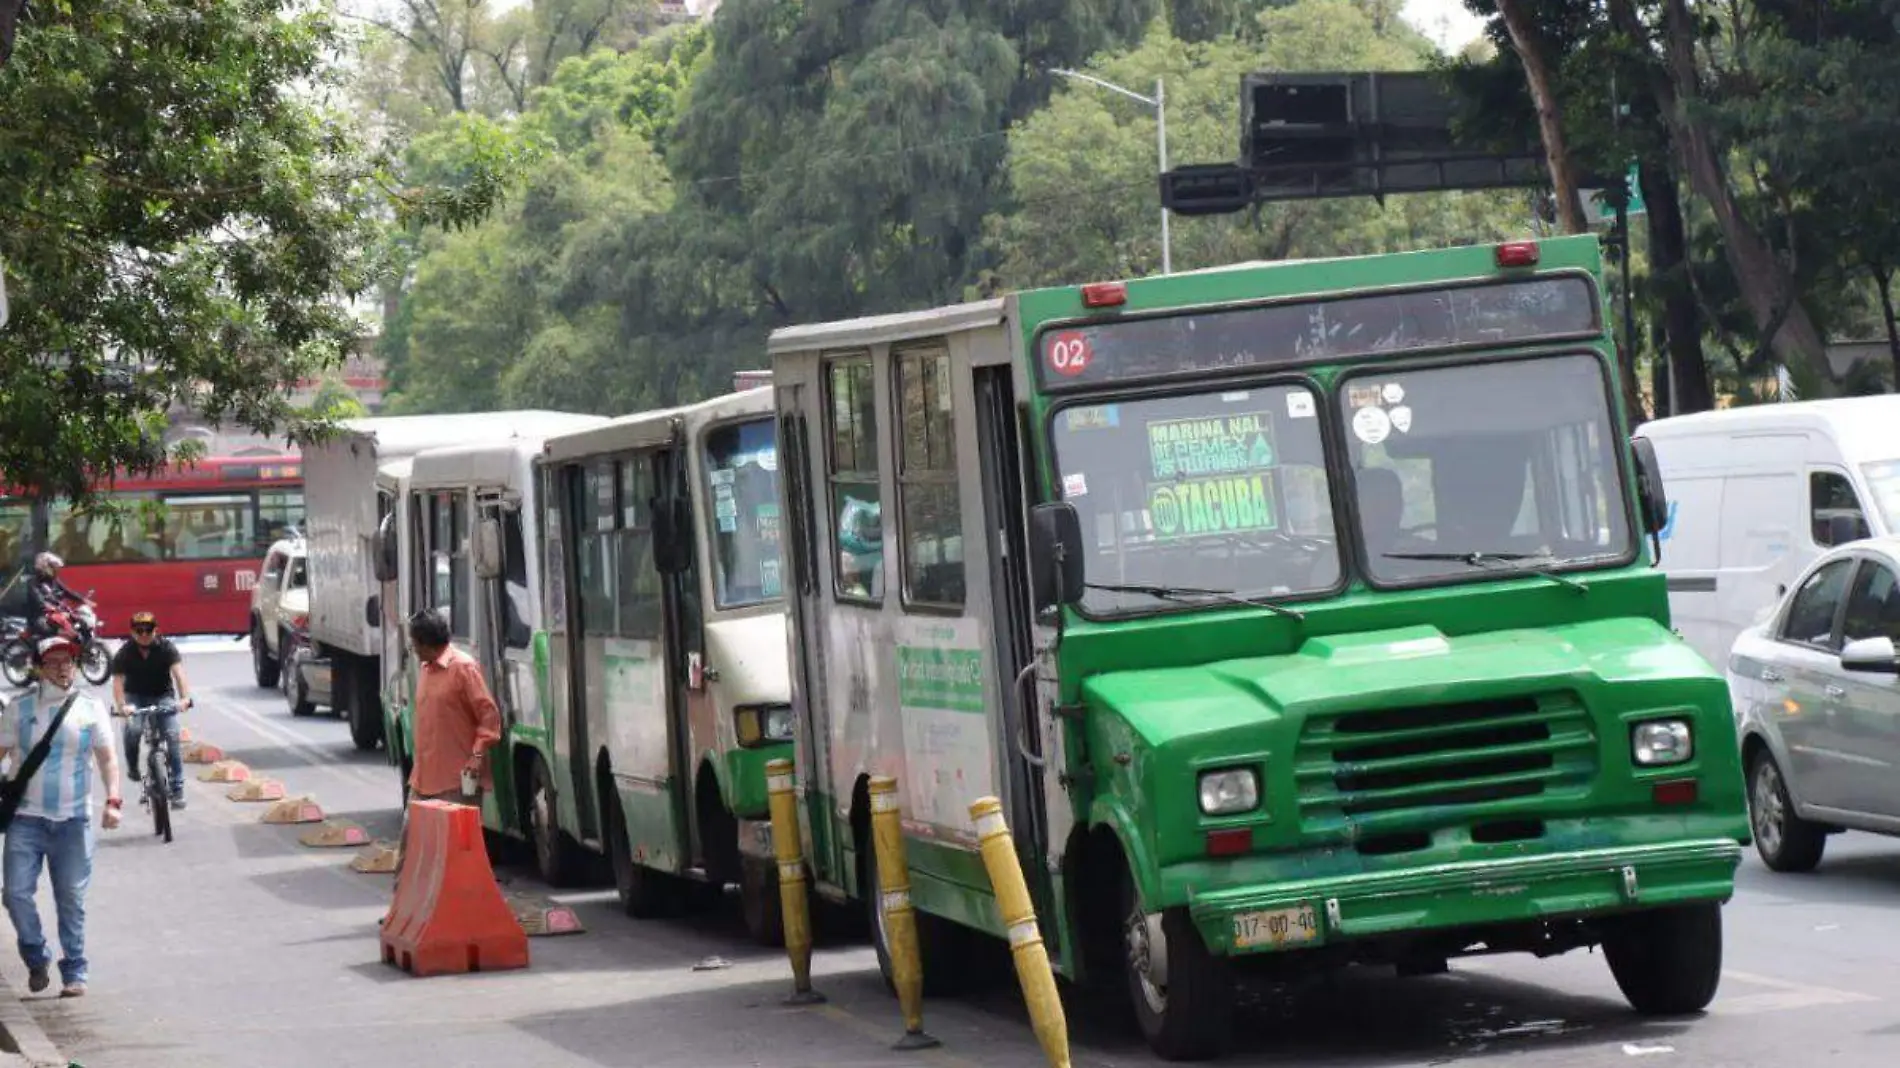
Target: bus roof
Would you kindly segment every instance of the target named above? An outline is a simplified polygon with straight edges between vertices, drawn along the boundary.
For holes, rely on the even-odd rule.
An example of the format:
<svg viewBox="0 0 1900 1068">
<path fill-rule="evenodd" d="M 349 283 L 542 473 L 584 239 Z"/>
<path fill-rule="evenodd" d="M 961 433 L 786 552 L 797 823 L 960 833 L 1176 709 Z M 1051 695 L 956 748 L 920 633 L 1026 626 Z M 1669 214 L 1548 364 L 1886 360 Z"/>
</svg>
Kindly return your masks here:
<svg viewBox="0 0 1900 1068">
<path fill-rule="evenodd" d="M 767 347 L 770 354 L 825 348 L 860 347 L 893 342 L 914 337 L 948 333 L 1000 324 L 1006 313 L 1006 298 L 993 298 L 924 310 L 782 327 L 771 332 Z"/>
<path fill-rule="evenodd" d="M 524 474 L 541 450 L 542 438 L 518 437 L 498 442 L 447 446 L 422 451 L 407 461 L 409 465 L 408 477 L 412 488 L 439 486 L 498 486 L 518 488 Z"/>
<path fill-rule="evenodd" d="M 431 448 L 477 441 L 492 441 L 499 437 L 537 437 L 607 421 L 604 416 L 543 410 L 512 410 L 507 411 L 365 418 L 340 421 L 339 426 L 347 433 L 374 440 L 379 456 L 387 458 L 414 454 Z"/>
<path fill-rule="evenodd" d="M 1892 428 L 1900 419 L 1900 395 L 1883 395 L 1760 404 L 1654 419 L 1637 428 L 1636 434 L 1654 441 L 1707 434 L 1751 434 L 1812 430 L 1827 434 L 1835 440 L 1843 455 L 1853 461 L 1891 458 L 1900 454 L 1900 445 L 1895 442 Z"/>
<path fill-rule="evenodd" d="M 704 425 L 728 418 L 756 415 L 770 415 L 773 411 L 773 390 L 767 386 L 741 392 L 725 394 L 689 405 L 623 416 L 596 427 L 548 437 L 543 452 L 547 459 L 555 461 L 661 444 L 671 439 L 676 424 L 682 424 L 688 433 Z"/>
</svg>

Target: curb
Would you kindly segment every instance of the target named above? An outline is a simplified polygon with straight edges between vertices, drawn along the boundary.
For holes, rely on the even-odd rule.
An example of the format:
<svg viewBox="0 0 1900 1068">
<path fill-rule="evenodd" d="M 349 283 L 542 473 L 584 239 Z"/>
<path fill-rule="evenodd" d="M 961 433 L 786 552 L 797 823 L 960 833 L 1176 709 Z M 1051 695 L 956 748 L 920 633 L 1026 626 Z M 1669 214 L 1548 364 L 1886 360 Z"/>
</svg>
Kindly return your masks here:
<svg viewBox="0 0 1900 1068">
<path fill-rule="evenodd" d="M 25 1002 L 29 995 L 25 988 L 24 977 L 16 960 L 0 965 L 0 979 L 4 979 L 4 989 L 0 989 L 0 1029 L 10 1044 L 18 1050 L 18 1056 L 0 1052 L 0 1068 L 12 1064 L 28 1065 L 32 1068 L 66 1068 L 71 1063 L 50 1040 Z"/>
</svg>

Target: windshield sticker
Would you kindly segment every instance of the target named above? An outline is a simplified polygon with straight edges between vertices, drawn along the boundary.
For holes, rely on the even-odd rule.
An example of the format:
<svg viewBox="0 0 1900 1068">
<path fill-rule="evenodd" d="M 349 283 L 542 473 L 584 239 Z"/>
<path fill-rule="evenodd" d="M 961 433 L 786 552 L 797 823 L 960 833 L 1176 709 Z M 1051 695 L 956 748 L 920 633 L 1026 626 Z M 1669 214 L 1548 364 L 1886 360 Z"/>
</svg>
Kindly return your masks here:
<svg viewBox="0 0 1900 1068">
<path fill-rule="evenodd" d="M 1157 537 L 1164 539 L 1277 529 L 1277 521 L 1272 510 L 1269 475 L 1203 479 L 1150 486 L 1149 512 Z"/>
<path fill-rule="evenodd" d="M 1149 423 L 1147 428 L 1154 479 L 1168 479 L 1229 474 L 1273 467 L 1275 454 L 1270 437 L 1271 413 L 1262 411 L 1221 417 L 1163 420 Z"/>
<path fill-rule="evenodd" d="M 720 533 L 736 533 L 737 525 L 736 515 L 719 515 L 717 518 L 717 528 Z"/>
<path fill-rule="evenodd" d="M 1070 498 L 1085 496 L 1088 492 L 1086 478 L 1083 473 L 1078 472 L 1066 475 L 1063 482 L 1064 496 Z"/>
<path fill-rule="evenodd" d="M 780 527 L 778 506 L 774 504 L 760 504 L 755 507 L 754 516 L 759 537 L 762 541 L 775 544 L 779 541 Z"/>
<path fill-rule="evenodd" d="M 1289 417 L 1295 419 L 1313 418 L 1315 414 L 1315 401 L 1312 393 L 1302 390 L 1296 390 L 1288 393 L 1286 400 Z"/>
<path fill-rule="evenodd" d="M 735 481 L 736 473 L 733 469 L 725 468 L 712 470 L 708 477 L 711 484 L 716 487 L 729 486 Z"/>
<path fill-rule="evenodd" d="M 1377 445 L 1383 442 L 1389 435 L 1392 423 L 1384 409 L 1376 406 L 1361 407 L 1353 416 L 1352 425 L 1355 436 L 1364 443 L 1370 445 Z"/>
<path fill-rule="evenodd" d="M 783 594 L 780 573 L 780 561 L 775 558 L 767 558 L 760 561 L 760 580 L 762 596 L 768 599 L 777 598 Z"/>
<path fill-rule="evenodd" d="M 1219 399 L 1224 403 L 1234 403 L 1246 401 L 1251 395 L 1249 391 L 1231 391 L 1222 393 Z"/>
<path fill-rule="evenodd" d="M 1404 400 L 1405 392 L 1402 385 L 1396 382 L 1384 384 L 1380 394 L 1387 405 L 1398 405 Z"/>
<path fill-rule="evenodd" d="M 1409 433 L 1412 423 L 1412 411 L 1408 406 L 1400 405 L 1389 410 L 1388 417 L 1393 427 L 1401 433 Z"/>
<path fill-rule="evenodd" d="M 1375 383 L 1369 384 L 1357 384 L 1348 386 L 1348 405 L 1355 410 L 1371 406 L 1378 406 L 1381 402 L 1381 390 L 1379 385 Z"/>
<path fill-rule="evenodd" d="M 1072 431 L 1079 430 L 1114 428 L 1120 425 L 1118 405 L 1101 405 L 1071 408 L 1066 411 L 1067 428 Z"/>
<path fill-rule="evenodd" d="M 1074 377 L 1083 373 L 1089 365 L 1092 355 L 1091 343 L 1086 335 L 1075 331 L 1069 331 L 1052 335 L 1046 347 L 1046 358 L 1050 368 L 1065 377 Z"/>
</svg>

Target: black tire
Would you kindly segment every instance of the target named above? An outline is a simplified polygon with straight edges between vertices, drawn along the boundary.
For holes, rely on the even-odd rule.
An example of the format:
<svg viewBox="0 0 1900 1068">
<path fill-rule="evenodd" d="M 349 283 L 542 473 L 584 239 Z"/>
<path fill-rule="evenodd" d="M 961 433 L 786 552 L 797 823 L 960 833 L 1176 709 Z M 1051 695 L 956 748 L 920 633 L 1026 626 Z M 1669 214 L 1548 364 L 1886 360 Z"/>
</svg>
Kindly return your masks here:
<svg viewBox="0 0 1900 1068">
<path fill-rule="evenodd" d="M 1685 1015 L 1703 1011 L 1713 999 L 1719 986 L 1723 953 L 1721 906 L 1707 903 L 1639 913 L 1617 919 L 1603 941 L 1605 955 L 1617 984 L 1633 1008 L 1643 1015 Z"/>
<path fill-rule="evenodd" d="M 617 793 L 604 783 L 601 796 L 607 825 L 607 850 L 617 896 L 624 914 L 634 919 L 653 919 L 673 914 L 680 908 L 683 889 L 679 881 L 664 873 L 638 864 L 633 858 L 625 816 Z"/>
<path fill-rule="evenodd" d="M 927 998 L 952 997 L 971 990 L 980 970 L 972 966 L 978 934 L 953 922 L 912 907 L 912 912 L 923 976 L 923 994 Z M 881 908 L 882 891 L 872 843 L 866 840 L 860 853 L 862 866 L 860 880 L 868 927 L 881 974 L 887 989 L 895 995 L 894 975 Z"/>
<path fill-rule="evenodd" d="M 580 867 L 576 848 L 558 826 L 557 805 L 550 774 L 543 760 L 537 755 L 531 764 L 530 785 L 524 813 L 538 873 L 549 886 L 559 888 L 573 885 Z"/>
<path fill-rule="evenodd" d="M 4 674 L 6 681 L 16 689 L 25 689 L 31 681 L 32 652 L 27 643 L 17 639 L 6 644 L 4 650 L 0 650 L 0 673 Z"/>
<path fill-rule="evenodd" d="M 160 835 L 167 844 L 174 840 L 171 821 L 169 769 L 163 755 L 153 749 L 148 751 L 146 765 L 147 785 L 156 835 Z"/>
<path fill-rule="evenodd" d="M 1223 1054 L 1230 1040 L 1234 1010 L 1234 981 L 1226 961 L 1210 952 L 1184 909 L 1166 909 L 1159 922 L 1163 946 L 1154 947 L 1139 894 L 1131 876 L 1124 875 L 1122 922 L 1123 957 L 1128 996 L 1135 1021 L 1153 1053 L 1167 1061 L 1197 1061 L 1213 1059 Z M 1155 953 L 1165 953 L 1165 985 L 1154 985 L 1145 962 Z"/>
<path fill-rule="evenodd" d="M 111 655 L 103 643 L 94 638 L 86 648 L 81 666 L 81 673 L 88 683 L 94 686 L 103 686 L 111 676 Z"/>
<path fill-rule="evenodd" d="M 1763 746 L 1750 761 L 1748 798 L 1749 812 L 1756 850 L 1766 866 L 1775 872 L 1802 873 L 1814 871 L 1822 859 L 1827 837 L 1822 828 L 1803 819 L 1797 814 L 1780 768 L 1769 750 Z"/>
<path fill-rule="evenodd" d="M 384 730 L 379 705 L 366 708 L 360 703 L 351 708 L 348 714 L 351 738 L 356 749 L 367 752 L 374 751 L 383 740 Z"/>
<path fill-rule="evenodd" d="M 309 699 L 308 688 L 296 666 L 294 658 L 286 656 L 283 663 L 284 681 L 283 686 L 290 712 L 293 717 L 307 717 L 315 714 L 317 706 Z"/>
<path fill-rule="evenodd" d="M 760 945 L 770 949 L 784 946 L 783 914 L 776 860 L 747 857 L 741 860 L 739 885 L 742 916 L 749 935 Z"/>
<path fill-rule="evenodd" d="M 280 662 L 271 655 L 264 638 L 264 630 L 259 620 L 252 618 L 250 637 L 254 676 L 257 686 L 263 689 L 272 689 L 278 687 Z"/>
</svg>

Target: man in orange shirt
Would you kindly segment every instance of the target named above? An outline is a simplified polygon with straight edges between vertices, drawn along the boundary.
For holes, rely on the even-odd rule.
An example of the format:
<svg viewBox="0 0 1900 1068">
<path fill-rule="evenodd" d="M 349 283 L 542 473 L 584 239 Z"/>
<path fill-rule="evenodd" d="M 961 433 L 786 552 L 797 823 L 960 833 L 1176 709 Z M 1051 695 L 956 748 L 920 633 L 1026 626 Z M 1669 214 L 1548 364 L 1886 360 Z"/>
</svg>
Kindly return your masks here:
<svg viewBox="0 0 1900 1068">
<path fill-rule="evenodd" d="M 501 716 L 475 659 L 451 645 L 449 627 L 439 614 L 426 610 L 415 614 L 409 622 L 409 637 L 419 664 L 413 721 L 415 753 L 409 783 L 412 799 L 449 801 L 479 807 L 482 793 L 493 787 L 486 751 L 501 739 Z"/>
</svg>

